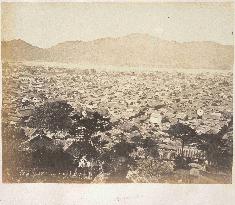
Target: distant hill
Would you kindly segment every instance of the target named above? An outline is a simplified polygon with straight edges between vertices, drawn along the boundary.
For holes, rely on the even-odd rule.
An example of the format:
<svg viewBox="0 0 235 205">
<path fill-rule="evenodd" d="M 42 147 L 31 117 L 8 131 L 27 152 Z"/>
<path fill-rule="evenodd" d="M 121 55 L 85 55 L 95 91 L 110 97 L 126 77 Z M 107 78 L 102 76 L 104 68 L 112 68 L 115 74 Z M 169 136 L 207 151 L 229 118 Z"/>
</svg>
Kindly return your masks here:
<svg viewBox="0 0 235 205">
<path fill-rule="evenodd" d="M 191 42 L 181 43 L 173 41 L 162 40 L 146 34 L 131 34 L 126 36 L 117 38 L 103 38 L 87 42 L 83 41 L 69 41 L 58 44 L 50 48 L 44 49 L 33 46 L 21 40 L 3 41 L 2 44 L 2 59 L 10 61 L 41 61 L 67 63 L 84 63 L 102 65 L 125 66 L 143 66 L 150 67 L 173 68 L 210 69 L 231 69 L 233 65 L 233 46 L 219 44 L 212 42 Z"/>
<path fill-rule="evenodd" d="M 29 61 L 40 60 L 44 60 L 44 59 L 46 55 L 46 51 L 43 49 L 32 45 L 20 39 L 17 40 L 6 41 L 2 41 L 1 44 L 1 50 L 2 60 L 21 61 Z"/>
</svg>

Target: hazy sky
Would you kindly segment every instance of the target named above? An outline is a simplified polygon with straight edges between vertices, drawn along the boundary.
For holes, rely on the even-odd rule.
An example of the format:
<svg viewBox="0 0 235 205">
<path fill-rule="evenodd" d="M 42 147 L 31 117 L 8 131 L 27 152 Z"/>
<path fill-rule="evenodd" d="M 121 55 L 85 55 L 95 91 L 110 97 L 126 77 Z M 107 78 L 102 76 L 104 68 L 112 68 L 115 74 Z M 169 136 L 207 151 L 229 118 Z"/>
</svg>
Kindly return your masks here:
<svg viewBox="0 0 235 205">
<path fill-rule="evenodd" d="M 120 3 L 118 4 L 104 3 L 13 3 L 2 3 L 2 40 L 22 39 L 34 45 L 41 47 L 49 47 L 63 41 L 74 40 L 91 40 L 104 37 L 114 37 L 123 36 L 132 33 L 147 33 L 160 38 L 182 42 L 189 41 L 213 41 L 225 44 L 233 44 L 233 28 L 234 12 L 232 3 L 137 3 Z"/>
</svg>

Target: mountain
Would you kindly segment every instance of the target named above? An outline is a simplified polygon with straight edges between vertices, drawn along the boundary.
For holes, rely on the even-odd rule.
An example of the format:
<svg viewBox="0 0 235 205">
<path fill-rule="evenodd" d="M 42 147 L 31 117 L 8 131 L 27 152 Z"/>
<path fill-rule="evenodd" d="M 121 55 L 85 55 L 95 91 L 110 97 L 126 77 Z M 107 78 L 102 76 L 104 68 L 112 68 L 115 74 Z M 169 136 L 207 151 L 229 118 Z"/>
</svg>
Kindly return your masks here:
<svg viewBox="0 0 235 205">
<path fill-rule="evenodd" d="M 125 66 L 140 66 L 153 67 L 172 68 L 215 69 L 231 69 L 233 65 L 233 46 L 225 45 L 207 41 L 205 42 L 191 42 L 181 43 L 173 41 L 162 40 L 146 34 L 131 34 L 123 37 L 113 38 L 103 38 L 87 42 L 83 41 L 69 41 L 61 43 L 46 49 L 39 48 L 31 45 L 21 40 L 15 40 L 2 42 L 2 60 L 25 61 L 40 61 L 55 62 L 70 63 L 93 64 L 102 65 Z"/>
<path fill-rule="evenodd" d="M 44 59 L 46 55 L 46 51 L 43 49 L 32 45 L 20 39 L 17 40 L 6 41 L 2 41 L 1 44 L 1 48 L 2 56 L 2 60 L 19 61 L 29 61 L 44 60 Z"/>
</svg>

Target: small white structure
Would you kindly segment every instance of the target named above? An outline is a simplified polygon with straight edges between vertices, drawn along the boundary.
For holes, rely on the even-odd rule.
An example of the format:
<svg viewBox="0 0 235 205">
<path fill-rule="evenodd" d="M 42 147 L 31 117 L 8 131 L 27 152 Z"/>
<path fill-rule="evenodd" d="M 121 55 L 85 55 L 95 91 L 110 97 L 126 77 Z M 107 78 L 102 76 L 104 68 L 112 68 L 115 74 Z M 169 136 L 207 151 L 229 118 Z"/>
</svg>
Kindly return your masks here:
<svg viewBox="0 0 235 205">
<path fill-rule="evenodd" d="M 199 109 L 197 110 L 197 114 L 199 117 L 203 117 L 202 116 L 204 113 L 205 112 L 201 109 Z"/>
<path fill-rule="evenodd" d="M 25 97 L 22 99 L 22 103 L 28 102 L 29 100 L 29 99 Z"/>
<path fill-rule="evenodd" d="M 88 161 L 84 155 L 81 160 L 79 162 L 79 167 L 85 168 L 83 167 L 90 167 L 88 165 Z M 89 163 L 89 165 L 90 165 L 90 164 Z"/>
<path fill-rule="evenodd" d="M 150 119 L 149 120 L 151 123 L 160 125 L 162 121 L 162 115 L 159 113 L 153 113 L 150 115 Z"/>
</svg>

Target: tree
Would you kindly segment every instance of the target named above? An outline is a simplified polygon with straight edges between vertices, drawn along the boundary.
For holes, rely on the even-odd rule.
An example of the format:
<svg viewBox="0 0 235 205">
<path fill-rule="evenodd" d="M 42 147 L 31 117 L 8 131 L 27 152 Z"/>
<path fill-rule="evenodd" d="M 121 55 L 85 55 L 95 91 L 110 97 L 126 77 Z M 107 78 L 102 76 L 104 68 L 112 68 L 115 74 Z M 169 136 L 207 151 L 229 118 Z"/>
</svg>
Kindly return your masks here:
<svg viewBox="0 0 235 205">
<path fill-rule="evenodd" d="M 63 130 L 67 130 L 72 125 L 72 121 L 70 117 L 70 115 L 73 110 L 72 106 L 70 105 L 65 101 L 56 101 L 54 102 L 48 102 L 40 106 L 35 108 L 34 112 L 27 125 L 30 127 L 32 127 L 40 129 L 45 129 L 54 132 Z"/>
<path fill-rule="evenodd" d="M 206 152 L 207 159 L 213 166 L 227 171 L 231 171 L 232 169 L 233 153 L 233 122 L 232 117 L 228 124 L 223 126 L 219 132 L 215 134 L 203 134 L 199 136 L 198 137 L 199 141 L 198 146 L 198 148 Z"/>
<path fill-rule="evenodd" d="M 73 162 L 71 157 L 68 153 L 64 152 L 62 148 L 58 147 L 57 149 L 53 150 L 49 150 L 45 147 L 41 147 L 40 149 L 35 150 L 32 154 L 32 165 L 36 167 L 37 168 L 43 168 L 47 170 L 48 171 L 65 171 L 69 169 L 73 166 Z"/>
<path fill-rule="evenodd" d="M 147 155 L 151 157 L 158 158 L 159 156 L 159 152 L 158 150 L 159 146 L 157 141 L 155 141 L 157 140 L 150 137 L 147 137 L 141 140 L 141 143 L 142 141 L 141 147 L 143 147 L 146 152 Z"/>
<path fill-rule="evenodd" d="M 135 163 L 131 156 L 130 155 L 135 149 L 136 148 L 134 144 L 129 142 L 124 139 L 121 139 L 120 141 L 113 145 L 105 152 L 100 156 L 100 160 L 104 162 L 104 164 L 103 168 L 106 172 L 110 173 L 111 180 L 113 180 L 112 182 L 121 180 L 121 181 L 125 180 L 125 178 L 129 169 L 129 166 L 134 164 Z"/>
<path fill-rule="evenodd" d="M 98 131 L 103 132 L 111 129 L 112 125 L 110 121 L 110 118 L 106 118 L 101 114 L 97 112 L 88 113 L 91 115 L 88 117 L 79 117 L 78 113 L 71 117 L 74 118 L 72 119 L 76 118 L 76 120 L 70 128 L 69 131 L 71 135 L 83 137 L 89 139 L 91 135 L 97 133 Z"/>
<path fill-rule="evenodd" d="M 178 122 L 177 124 L 171 125 L 168 131 L 166 132 L 170 135 L 176 138 L 181 140 L 181 157 L 183 161 L 184 155 L 184 148 L 185 144 L 192 142 L 194 142 L 197 135 L 194 129 L 193 129 L 188 125 L 186 125 L 182 123 Z"/>
</svg>

